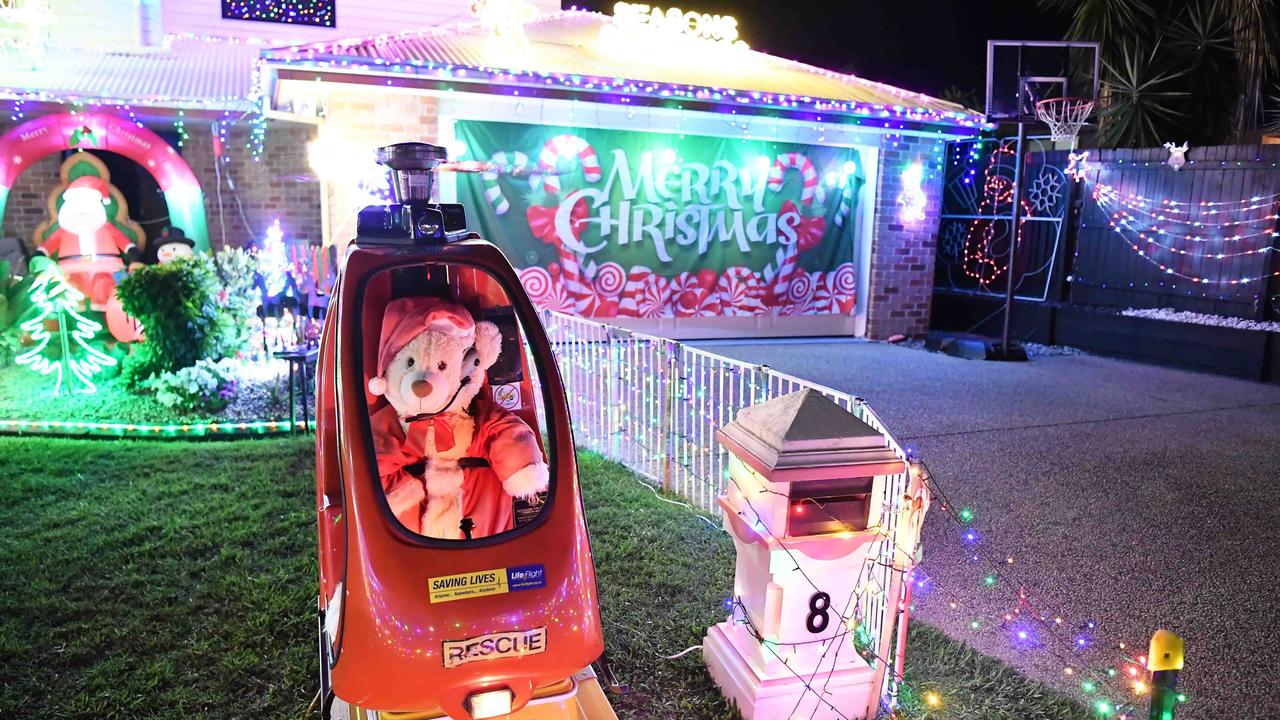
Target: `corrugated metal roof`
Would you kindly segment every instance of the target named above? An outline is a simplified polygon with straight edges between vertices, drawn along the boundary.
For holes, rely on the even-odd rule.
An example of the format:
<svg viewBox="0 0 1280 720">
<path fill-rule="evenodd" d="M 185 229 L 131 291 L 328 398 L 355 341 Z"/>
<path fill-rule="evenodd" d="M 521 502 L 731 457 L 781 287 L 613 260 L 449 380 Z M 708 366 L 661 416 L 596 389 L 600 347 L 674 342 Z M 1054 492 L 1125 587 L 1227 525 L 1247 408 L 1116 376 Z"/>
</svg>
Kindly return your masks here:
<svg viewBox="0 0 1280 720">
<path fill-rule="evenodd" d="M 886 116 L 907 116 L 912 120 L 972 125 L 982 118 L 956 104 L 921 94 L 751 50 L 737 49 L 702 40 L 684 40 L 673 46 L 656 45 L 649 40 L 626 42 L 636 34 L 612 32 L 613 17 L 591 12 L 563 11 L 533 20 L 523 25 L 527 43 L 495 42 L 487 29 L 475 24 L 424 30 L 345 41 L 317 43 L 263 51 L 268 60 L 314 67 L 350 68 L 356 66 L 390 74 L 440 76 L 444 70 L 457 80 L 461 68 L 499 76 L 498 81 L 549 84 L 557 80 L 574 84 L 581 89 L 722 100 L 743 104 L 823 109 Z"/>
<path fill-rule="evenodd" d="M 30 65 L 19 67 L 9 63 L 0 68 L 0 95 L 37 94 L 40 99 L 63 102 L 77 100 L 149 106 L 204 108 L 214 110 L 242 110 L 249 109 L 254 65 L 262 48 L 261 44 L 227 40 L 174 39 L 153 50 L 128 52 L 62 48 L 49 48 Z"/>
</svg>

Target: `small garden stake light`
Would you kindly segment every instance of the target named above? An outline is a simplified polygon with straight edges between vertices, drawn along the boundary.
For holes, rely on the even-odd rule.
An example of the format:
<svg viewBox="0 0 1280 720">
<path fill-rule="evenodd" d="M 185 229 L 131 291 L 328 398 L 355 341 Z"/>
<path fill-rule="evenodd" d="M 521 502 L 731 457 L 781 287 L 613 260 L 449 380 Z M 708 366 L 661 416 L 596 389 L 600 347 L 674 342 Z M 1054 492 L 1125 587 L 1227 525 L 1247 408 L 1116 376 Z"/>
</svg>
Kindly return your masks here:
<svg viewBox="0 0 1280 720">
<path fill-rule="evenodd" d="M 1160 629 L 1154 633 L 1150 643 L 1146 666 L 1152 672 L 1149 720 L 1173 720 L 1176 706 L 1179 701 L 1179 694 L 1176 690 L 1177 677 L 1184 664 L 1184 642 L 1182 638 L 1171 631 Z"/>
</svg>

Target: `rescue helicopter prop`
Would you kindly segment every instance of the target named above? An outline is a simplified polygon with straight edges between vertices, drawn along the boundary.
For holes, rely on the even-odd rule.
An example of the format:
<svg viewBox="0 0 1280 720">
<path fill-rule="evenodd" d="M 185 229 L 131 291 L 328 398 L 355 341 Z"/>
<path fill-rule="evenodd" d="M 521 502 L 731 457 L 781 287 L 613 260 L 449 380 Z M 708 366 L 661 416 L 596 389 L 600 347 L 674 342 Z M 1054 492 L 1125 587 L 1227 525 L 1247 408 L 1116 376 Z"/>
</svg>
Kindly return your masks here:
<svg viewBox="0 0 1280 720">
<path fill-rule="evenodd" d="M 511 264 L 497 248 L 467 229 L 464 206 L 431 202 L 436 169 L 448 161 L 445 148 L 423 143 L 402 143 L 377 149 L 377 161 L 389 168 L 395 202 L 361 209 L 355 237 L 340 268 L 321 336 L 317 368 L 317 499 L 319 554 L 319 634 L 321 709 L 324 720 L 400 720 L 512 718 L 521 720 L 616 720 L 591 664 L 598 662 L 611 689 L 620 690 L 603 659 L 604 645 L 591 550 L 579 490 L 573 438 L 565 393 L 545 331 Z M 379 474 L 371 417 L 387 401 L 370 392 L 386 306 L 403 298 L 435 298 L 466 307 L 477 319 L 497 324 L 503 337 L 502 354 L 482 377 L 482 389 L 535 430 L 550 475 L 547 490 L 530 499 L 514 499 L 509 530 L 475 538 L 465 517 L 462 540 L 428 537 L 405 526 L 391 510 Z M 463 457 L 462 468 L 484 465 L 484 459 Z M 471 378 L 466 377 L 452 390 L 453 398 Z"/>
</svg>

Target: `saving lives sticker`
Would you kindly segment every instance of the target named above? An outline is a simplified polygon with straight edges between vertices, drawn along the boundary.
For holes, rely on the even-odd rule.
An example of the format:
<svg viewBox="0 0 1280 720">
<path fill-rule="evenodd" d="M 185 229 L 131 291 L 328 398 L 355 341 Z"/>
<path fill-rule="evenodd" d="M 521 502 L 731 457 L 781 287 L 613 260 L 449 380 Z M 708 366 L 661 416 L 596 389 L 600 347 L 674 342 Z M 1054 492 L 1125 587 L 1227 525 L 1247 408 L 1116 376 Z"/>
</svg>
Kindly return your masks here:
<svg viewBox="0 0 1280 720">
<path fill-rule="evenodd" d="M 480 571 L 454 575 L 429 578 L 429 596 L 432 604 L 545 587 L 546 581 L 544 566 L 540 564 Z"/>
<path fill-rule="evenodd" d="M 546 627 L 533 628 L 535 629 L 492 633 L 460 641 L 444 641 L 443 646 L 443 663 L 445 668 L 451 668 L 470 662 L 543 653 L 546 649 Z"/>
</svg>

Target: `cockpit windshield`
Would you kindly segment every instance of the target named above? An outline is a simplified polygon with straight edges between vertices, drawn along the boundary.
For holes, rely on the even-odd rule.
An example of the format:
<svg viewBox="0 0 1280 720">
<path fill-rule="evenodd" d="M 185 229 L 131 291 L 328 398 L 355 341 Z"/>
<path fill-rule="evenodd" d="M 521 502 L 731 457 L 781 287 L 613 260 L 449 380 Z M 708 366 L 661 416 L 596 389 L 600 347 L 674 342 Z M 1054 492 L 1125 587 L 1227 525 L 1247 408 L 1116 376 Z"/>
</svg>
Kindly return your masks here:
<svg viewBox="0 0 1280 720">
<path fill-rule="evenodd" d="M 390 512 L 406 530 L 429 538 L 467 541 L 493 537 L 534 522 L 540 514 L 553 480 L 549 472 L 540 409 L 543 398 L 524 330 L 502 283 L 482 270 L 463 265 L 424 262 L 383 271 L 372 277 L 364 295 L 362 322 L 366 397 L 379 478 Z"/>
</svg>

